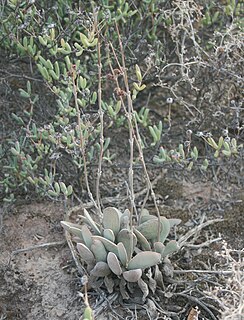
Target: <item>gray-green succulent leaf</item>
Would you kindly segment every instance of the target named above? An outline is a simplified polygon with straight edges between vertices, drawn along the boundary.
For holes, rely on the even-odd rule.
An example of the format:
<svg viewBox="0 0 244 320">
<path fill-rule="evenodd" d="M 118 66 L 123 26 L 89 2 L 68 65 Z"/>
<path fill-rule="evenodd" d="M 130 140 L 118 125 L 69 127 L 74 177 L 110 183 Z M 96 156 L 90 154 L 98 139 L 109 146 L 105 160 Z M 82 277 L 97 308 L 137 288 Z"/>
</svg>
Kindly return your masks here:
<svg viewBox="0 0 244 320">
<path fill-rule="evenodd" d="M 116 235 L 117 235 L 120 230 L 120 219 L 122 215 L 122 213 L 117 209 L 113 207 L 108 207 L 103 210 L 103 216 L 102 223 L 104 228 L 107 229 L 111 229 L 116 237 Z"/>
<path fill-rule="evenodd" d="M 118 276 L 120 276 L 122 273 L 123 272 L 119 261 L 117 257 L 113 252 L 109 252 L 107 256 L 107 261 L 108 265 L 112 272 Z"/>
<path fill-rule="evenodd" d="M 133 269 L 135 270 L 124 271 L 123 274 L 124 279 L 129 282 L 136 282 L 141 278 L 142 274 L 142 269 Z"/>
<path fill-rule="evenodd" d="M 161 254 L 157 253 L 158 252 L 146 251 L 142 251 L 134 256 L 129 262 L 127 268 L 128 270 L 139 269 L 137 268 L 144 269 L 151 267 L 160 263 L 161 259 Z"/>
</svg>

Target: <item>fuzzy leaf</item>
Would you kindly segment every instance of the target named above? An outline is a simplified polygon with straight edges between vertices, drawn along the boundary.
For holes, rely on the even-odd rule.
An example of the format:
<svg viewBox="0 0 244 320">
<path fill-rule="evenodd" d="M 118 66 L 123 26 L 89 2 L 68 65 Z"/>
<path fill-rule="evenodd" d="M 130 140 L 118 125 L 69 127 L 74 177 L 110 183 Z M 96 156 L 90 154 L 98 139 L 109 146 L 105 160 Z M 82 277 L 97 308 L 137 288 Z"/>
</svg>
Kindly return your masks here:
<svg viewBox="0 0 244 320">
<path fill-rule="evenodd" d="M 90 226 L 94 231 L 96 235 L 101 235 L 101 233 L 99 229 L 94 221 L 86 209 L 84 209 L 84 217 L 85 217 L 87 222 L 88 222 Z"/>
<path fill-rule="evenodd" d="M 106 276 L 104 278 L 104 283 L 108 291 L 108 293 L 111 293 L 109 294 L 113 293 L 114 283 L 114 279 L 113 281 L 112 277 Z"/>
<path fill-rule="evenodd" d="M 120 211 L 114 207 L 108 207 L 103 210 L 103 225 L 105 229 L 110 229 L 114 232 L 115 236 L 117 235 L 120 229 L 120 219 L 121 215 L 122 215 Z"/>
<path fill-rule="evenodd" d="M 142 274 L 142 270 L 140 269 L 133 269 L 135 270 L 131 270 L 123 272 L 123 276 L 126 281 L 131 282 L 136 282 L 141 278 Z"/>
<path fill-rule="evenodd" d="M 135 246 L 137 241 L 136 237 L 132 232 L 132 231 L 126 229 L 122 229 L 119 233 L 117 237 L 117 241 L 120 242 L 122 242 L 126 250 L 129 261 L 130 260 L 132 255 L 134 251 Z"/>
<path fill-rule="evenodd" d="M 117 255 L 118 257 L 118 249 L 116 244 L 115 244 L 109 240 L 103 237 L 99 236 L 92 236 L 92 239 L 100 240 L 103 244 L 105 246 L 106 250 L 110 252 L 110 251 Z"/>
<path fill-rule="evenodd" d="M 151 247 L 149 243 L 146 238 L 142 235 L 142 233 L 135 228 L 134 228 L 133 232 L 134 232 L 137 238 L 137 239 L 141 246 L 142 250 L 147 251 L 151 251 Z"/>
<path fill-rule="evenodd" d="M 84 241 L 81 241 L 81 238 L 76 236 L 75 235 L 72 239 L 72 241 L 76 243 L 76 244 L 79 243 L 84 243 Z"/>
<path fill-rule="evenodd" d="M 113 242 L 115 241 L 115 237 L 114 232 L 110 229 L 104 229 L 103 234 L 104 237 L 109 240 Z"/>
<path fill-rule="evenodd" d="M 122 270 L 118 259 L 116 255 L 112 252 L 109 252 L 107 258 L 107 262 L 109 266 L 109 267 L 112 271 L 112 272 L 118 276 L 120 276 L 122 274 Z"/>
<path fill-rule="evenodd" d="M 97 235 L 101 235 L 101 233 L 99 229 L 99 225 L 93 221 L 94 225 L 95 224 L 95 228 L 94 226 L 90 221 L 90 220 L 85 217 L 86 216 L 79 215 L 78 216 L 80 219 L 81 217 L 81 222 L 83 222 L 85 224 L 89 225 L 96 236 Z M 98 234 L 97 230 L 99 230 L 99 234 Z"/>
<path fill-rule="evenodd" d="M 145 300 L 149 293 L 148 285 L 140 278 L 138 281 L 138 284 L 143 294 L 142 300 L 145 301 Z"/>
<path fill-rule="evenodd" d="M 107 252 L 105 248 L 103 243 L 99 240 L 95 239 L 92 239 L 92 241 L 91 248 L 90 248 L 94 255 L 97 262 L 101 261 L 106 262 L 107 260 Z"/>
<path fill-rule="evenodd" d="M 128 262 L 128 258 L 126 250 L 123 243 L 121 242 L 120 241 L 117 245 L 118 250 L 119 258 L 122 264 L 122 265 L 126 267 Z"/>
<path fill-rule="evenodd" d="M 82 243 L 78 243 L 77 245 L 77 249 L 82 260 L 84 260 L 86 263 L 91 264 L 95 262 L 95 258 L 93 254 L 87 246 Z"/>
<path fill-rule="evenodd" d="M 89 287 L 94 288 L 92 289 L 97 290 L 103 285 L 104 281 L 104 278 L 101 277 L 97 278 L 99 277 L 90 276 L 89 279 Z M 93 268 L 89 269 L 92 270 L 92 269 Z"/>
<path fill-rule="evenodd" d="M 74 235 L 80 238 L 82 242 L 84 242 L 83 235 L 82 237 L 81 225 L 76 224 L 69 222 L 65 221 L 61 221 L 61 224 L 64 229 Z"/>
<path fill-rule="evenodd" d="M 171 277 L 171 278 L 173 277 L 173 273 L 174 269 L 172 264 L 170 260 L 166 257 L 164 260 L 163 267 L 164 275 L 165 273 L 166 277 Z"/>
<path fill-rule="evenodd" d="M 111 272 L 111 271 L 107 263 L 102 261 L 98 261 L 100 262 L 97 262 L 93 269 L 90 271 L 90 275 L 92 276 L 99 277 L 103 277 L 108 276 Z"/>
<path fill-rule="evenodd" d="M 164 288 L 163 276 L 161 270 L 160 272 L 159 267 L 157 264 L 155 267 L 155 273 L 154 278 L 156 281 L 158 286 L 162 288 Z"/>
<path fill-rule="evenodd" d="M 156 219 L 157 219 L 157 217 L 153 215 L 147 214 L 149 215 L 145 215 L 141 216 L 141 221 L 140 219 L 141 224 L 149 220 Z"/>
<path fill-rule="evenodd" d="M 127 269 L 130 270 L 141 268 L 142 269 L 148 268 L 157 265 L 161 260 L 161 254 L 160 254 L 156 252 L 148 251 L 140 252 L 130 260 L 128 264 Z"/>
<path fill-rule="evenodd" d="M 141 224 L 137 227 L 137 229 L 147 240 L 151 240 L 155 238 L 155 237 L 158 233 L 158 222 L 159 224 L 157 217 L 156 219 L 152 219 L 145 222 Z M 161 233 L 162 228 L 161 224 L 160 223 L 159 230 Z"/>
<path fill-rule="evenodd" d="M 82 225 L 81 229 L 83 238 L 84 239 L 84 243 L 90 250 L 93 241 L 92 240 L 92 235 L 90 231 L 87 226 L 88 225 Z"/>
<path fill-rule="evenodd" d="M 165 246 L 162 242 L 155 242 L 154 245 L 154 250 L 159 253 L 162 254 L 163 250 L 164 252 Z"/>
<path fill-rule="evenodd" d="M 170 254 L 179 250 L 179 246 L 177 242 L 174 240 L 170 240 L 172 241 L 169 241 L 165 247 L 164 251 L 162 253 L 162 257 L 165 257 Z"/>
<path fill-rule="evenodd" d="M 170 231 L 170 223 L 166 217 L 162 217 L 160 218 L 162 227 L 161 231 L 162 230 L 160 234 L 160 240 L 163 244 L 164 242 L 168 236 Z"/>
</svg>

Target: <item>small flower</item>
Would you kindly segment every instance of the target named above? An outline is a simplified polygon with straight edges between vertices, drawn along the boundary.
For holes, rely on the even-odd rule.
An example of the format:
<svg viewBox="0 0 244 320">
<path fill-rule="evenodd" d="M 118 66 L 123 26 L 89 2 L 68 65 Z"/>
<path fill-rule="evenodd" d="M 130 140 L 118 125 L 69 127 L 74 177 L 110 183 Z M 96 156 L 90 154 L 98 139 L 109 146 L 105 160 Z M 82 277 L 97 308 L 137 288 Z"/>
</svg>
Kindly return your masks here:
<svg viewBox="0 0 244 320">
<path fill-rule="evenodd" d="M 228 129 L 224 129 L 222 132 L 223 136 L 227 137 L 228 135 Z"/>
<path fill-rule="evenodd" d="M 205 137 L 208 137 L 206 138 L 211 137 L 212 137 L 212 133 L 210 132 L 206 132 Z"/>
<path fill-rule="evenodd" d="M 173 98 L 169 97 L 168 97 L 166 101 L 168 104 L 172 104 L 173 102 Z"/>
<path fill-rule="evenodd" d="M 201 137 L 205 136 L 204 135 L 204 133 L 200 131 L 199 130 L 196 134 L 196 136 Z"/>
<path fill-rule="evenodd" d="M 188 129 L 186 132 L 187 137 L 188 136 L 191 136 L 192 134 L 192 130 Z"/>
</svg>

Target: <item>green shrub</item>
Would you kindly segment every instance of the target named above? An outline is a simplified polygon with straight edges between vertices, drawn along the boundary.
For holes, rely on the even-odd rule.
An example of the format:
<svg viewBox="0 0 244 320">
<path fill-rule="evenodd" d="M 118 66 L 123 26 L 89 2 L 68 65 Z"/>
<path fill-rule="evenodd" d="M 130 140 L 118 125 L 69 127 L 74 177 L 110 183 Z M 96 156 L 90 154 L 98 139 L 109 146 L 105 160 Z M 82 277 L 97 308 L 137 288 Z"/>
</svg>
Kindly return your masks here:
<svg viewBox="0 0 244 320">
<path fill-rule="evenodd" d="M 222 116 L 221 109 L 231 98 L 235 105 L 234 110 L 236 121 L 240 118 L 240 103 L 238 99 L 238 92 L 240 85 L 242 60 L 240 60 L 241 38 L 237 31 L 243 30 L 239 3 L 229 0 L 222 4 L 218 2 L 177 1 L 173 2 L 153 0 L 149 1 L 101 1 L 98 8 L 96 2 L 59 0 L 54 2 L 40 1 L 31 3 L 7 0 L 1 11 L 1 30 L 0 41 L 2 49 L 14 56 L 31 61 L 35 74 L 39 73 L 52 102 L 44 109 L 49 116 L 41 124 L 35 115 L 42 98 L 36 89 L 35 83 L 29 80 L 19 93 L 31 106 L 30 111 L 12 113 L 13 122 L 16 126 L 16 135 L 4 143 L 0 151 L 4 156 L 1 184 L 6 200 L 12 200 L 16 191 L 25 193 L 30 190 L 55 199 L 61 194 L 64 198 L 68 195 L 59 191 L 60 182 L 78 192 L 80 188 L 80 178 L 91 164 L 98 163 L 101 152 L 100 136 L 101 132 L 100 116 L 98 110 L 98 62 L 97 41 L 100 36 L 102 73 L 101 80 L 102 94 L 101 105 L 105 120 L 109 125 L 105 129 L 105 135 L 114 128 L 127 126 L 126 116 L 121 104 L 118 87 L 112 73 L 111 68 L 119 72 L 118 77 L 119 84 L 123 70 L 119 69 L 120 58 L 119 39 L 115 24 L 117 23 L 123 45 L 128 75 L 128 81 L 134 106 L 133 124 L 143 133 L 140 142 L 144 150 L 151 148 L 155 154 L 154 161 L 159 165 L 176 162 L 191 170 L 193 163 L 204 170 L 213 163 L 213 158 L 236 157 L 242 152 L 242 146 L 237 137 L 226 138 L 221 150 L 216 149 L 206 138 L 201 141 L 210 146 L 210 152 L 202 154 L 202 148 L 196 140 L 198 124 L 205 120 L 207 128 L 211 116 L 218 113 L 222 127 L 213 129 L 213 139 L 222 136 L 222 130 L 228 128 L 233 115 L 229 111 Z M 171 126 L 174 103 L 190 120 L 193 125 L 187 128 L 193 132 L 189 150 L 187 142 L 179 141 L 169 148 L 163 147 L 166 131 L 174 133 Z M 150 108 L 142 102 L 150 91 L 162 105 L 162 110 L 169 108 L 168 116 L 152 121 Z M 104 161 L 112 162 L 116 160 L 116 154 L 110 151 L 110 134 L 104 138 L 102 154 Z M 113 55 L 110 43 L 117 50 Z M 221 92 L 211 88 L 220 87 Z M 173 102 L 172 106 L 168 104 L 169 99 Z M 125 84 L 121 84 L 123 94 Z M 240 125 L 237 130 L 242 130 Z"/>
</svg>

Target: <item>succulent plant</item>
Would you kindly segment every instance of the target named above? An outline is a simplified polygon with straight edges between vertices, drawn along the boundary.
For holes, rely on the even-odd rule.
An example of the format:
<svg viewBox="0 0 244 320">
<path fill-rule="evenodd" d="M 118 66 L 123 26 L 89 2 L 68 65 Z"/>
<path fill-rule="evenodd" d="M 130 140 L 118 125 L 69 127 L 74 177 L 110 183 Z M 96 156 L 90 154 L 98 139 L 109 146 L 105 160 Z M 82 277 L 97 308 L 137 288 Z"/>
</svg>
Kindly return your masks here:
<svg viewBox="0 0 244 320">
<path fill-rule="evenodd" d="M 103 216 L 101 225 L 97 224 L 92 218 L 86 209 L 84 209 L 84 215 L 80 216 L 83 224 L 81 225 L 65 221 L 60 222 L 64 229 L 73 234 L 74 239 L 77 243 L 77 250 L 82 262 L 86 264 L 87 270 L 90 276 L 89 281 L 90 286 L 94 288 L 104 285 L 107 287 L 108 292 L 112 292 L 117 287 L 120 289 L 123 299 L 128 299 L 130 294 L 137 286 L 142 292 L 142 299 L 146 298 L 151 290 L 154 294 L 157 286 L 161 286 L 163 282 L 163 276 L 161 272 L 160 267 L 168 257 L 172 253 L 177 251 L 179 247 L 175 240 L 166 241 L 172 226 L 180 223 L 180 219 L 168 219 L 164 217 L 157 218 L 146 210 L 141 211 L 140 223 L 134 226 L 130 226 L 130 213 L 128 209 L 123 213 L 114 207 L 108 207 L 103 210 Z"/>
</svg>

